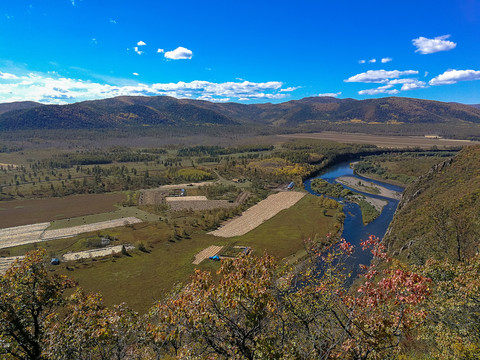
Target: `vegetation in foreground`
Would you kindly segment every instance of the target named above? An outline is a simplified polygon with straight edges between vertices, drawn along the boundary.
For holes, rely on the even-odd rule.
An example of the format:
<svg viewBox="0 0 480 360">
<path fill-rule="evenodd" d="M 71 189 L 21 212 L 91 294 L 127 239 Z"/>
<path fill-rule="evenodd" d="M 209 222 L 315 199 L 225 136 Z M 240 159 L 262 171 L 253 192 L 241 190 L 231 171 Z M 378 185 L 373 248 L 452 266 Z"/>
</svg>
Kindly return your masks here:
<svg viewBox="0 0 480 360">
<path fill-rule="evenodd" d="M 302 273 L 289 268 L 280 268 L 270 256 L 256 257 L 249 255 L 223 262 L 215 278 L 208 272 L 196 271 L 190 283 L 153 306 L 147 315 L 140 316 L 123 304 L 110 308 L 104 307 L 100 294 L 84 292 L 64 276 L 50 275 L 45 266 L 45 250 L 30 252 L 23 261 L 15 263 L 0 279 L 0 353 L 6 359 L 148 359 L 171 358 L 214 359 L 331 359 L 335 358 L 366 359 L 404 358 L 473 359 L 480 355 L 478 301 L 480 260 L 478 256 L 456 265 L 444 262 L 429 261 L 426 265 L 412 269 L 388 257 L 382 245 L 373 236 L 360 245 L 373 253 L 376 260 L 371 266 L 364 266 L 360 282 L 352 292 L 344 289 L 345 273 L 343 262 L 354 250 L 345 240 L 323 256 L 313 242 L 306 242 L 310 260 Z M 377 266 L 389 261 L 390 265 L 380 272 Z M 65 297 L 65 290 L 74 288 L 73 294 Z"/>
</svg>

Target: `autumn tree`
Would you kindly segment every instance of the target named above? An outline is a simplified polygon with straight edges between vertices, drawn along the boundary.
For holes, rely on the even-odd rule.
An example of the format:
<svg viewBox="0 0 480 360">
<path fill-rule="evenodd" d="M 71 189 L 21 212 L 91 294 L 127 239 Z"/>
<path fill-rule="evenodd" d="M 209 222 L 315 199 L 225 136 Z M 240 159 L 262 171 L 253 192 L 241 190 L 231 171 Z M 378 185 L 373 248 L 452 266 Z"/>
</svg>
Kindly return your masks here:
<svg viewBox="0 0 480 360">
<path fill-rule="evenodd" d="M 141 327 L 138 314 L 129 309 L 125 304 L 118 305 L 108 309 L 99 294 L 86 294 L 81 289 L 77 289 L 74 294 L 69 297 L 63 316 L 57 314 L 51 316 L 45 342 L 45 354 L 49 359 L 64 360 L 85 360 L 98 359 L 113 360 L 132 359 L 141 347 L 143 331 L 139 331 Z"/>
<path fill-rule="evenodd" d="M 28 252 L 23 260 L 15 262 L 0 279 L 0 354 L 6 359 L 22 359 L 35 360 L 46 359 L 42 354 L 44 348 L 43 343 L 45 335 L 45 327 L 47 318 L 53 314 L 56 308 L 64 303 L 63 293 L 65 289 L 72 287 L 75 283 L 62 276 L 49 276 L 45 267 L 45 260 L 46 250 Z"/>
<path fill-rule="evenodd" d="M 430 260 L 423 266 L 416 269 L 424 275 L 432 279 L 432 294 L 423 305 L 427 316 L 427 320 L 419 332 L 419 339 L 426 342 L 432 356 L 443 359 L 480 359 L 480 255 L 477 255 L 461 263 L 453 264 L 449 261 L 442 261 Z"/>
</svg>

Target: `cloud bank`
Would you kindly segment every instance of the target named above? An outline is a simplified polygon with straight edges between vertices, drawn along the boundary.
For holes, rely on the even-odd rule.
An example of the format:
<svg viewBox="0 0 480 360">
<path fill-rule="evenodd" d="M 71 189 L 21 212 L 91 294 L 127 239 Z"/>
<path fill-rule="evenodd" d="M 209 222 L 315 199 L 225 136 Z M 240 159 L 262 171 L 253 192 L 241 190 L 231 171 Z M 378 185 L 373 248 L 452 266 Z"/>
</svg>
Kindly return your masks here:
<svg viewBox="0 0 480 360">
<path fill-rule="evenodd" d="M 417 38 L 412 40 L 413 45 L 417 48 L 416 52 L 423 54 L 430 54 L 443 51 L 447 51 L 451 50 L 455 48 L 457 44 L 451 41 L 446 40 L 451 36 L 449 35 L 445 35 L 437 37 L 433 39 L 422 37 Z"/>
<path fill-rule="evenodd" d="M 200 99 L 219 102 L 230 101 L 245 101 L 261 99 L 281 99 L 289 96 L 289 92 L 295 90 L 295 87 L 283 88 L 284 84 L 278 81 L 260 82 L 252 82 L 248 81 L 215 83 L 207 81 L 197 80 L 189 82 L 142 84 L 132 82 L 132 85 L 124 85 L 120 86 L 62 77 L 54 74 L 31 73 L 23 75 L 0 72 L 0 102 L 26 101 L 26 100 L 52 104 L 64 104 L 87 100 L 101 99 L 119 96 L 148 96 L 165 95 L 180 98 Z M 137 76 L 137 72 L 132 75 Z"/>
<path fill-rule="evenodd" d="M 343 81 L 348 82 L 371 83 L 383 84 L 383 86 L 371 89 L 361 90 L 357 93 L 360 95 L 369 95 L 388 94 L 392 95 L 397 94 L 401 91 L 406 91 L 428 87 L 426 83 L 415 78 L 400 78 L 404 76 L 417 75 L 419 72 L 415 70 L 407 70 L 403 71 L 397 70 L 388 71 L 384 70 L 369 70 L 369 71 L 355 75 Z M 396 89 L 394 85 L 402 85 L 400 89 Z"/>
<path fill-rule="evenodd" d="M 455 84 L 461 81 L 465 81 L 480 80 L 480 71 L 470 70 L 448 70 L 443 73 L 432 79 L 429 82 L 430 85 L 442 85 Z"/>
<path fill-rule="evenodd" d="M 369 71 L 355 75 L 343 81 L 352 82 L 375 83 L 386 83 L 389 79 L 393 79 L 401 77 L 401 76 L 418 74 L 418 71 L 412 70 L 401 71 L 397 70 L 388 71 L 384 70 L 369 70 Z"/>
<path fill-rule="evenodd" d="M 360 95 L 370 95 L 385 94 L 389 94 L 393 95 L 399 93 L 399 91 L 395 89 L 392 89 L 393 85 L 387 85 L 372 89 L 362 90 L 357 93 Z"/>
</svg>

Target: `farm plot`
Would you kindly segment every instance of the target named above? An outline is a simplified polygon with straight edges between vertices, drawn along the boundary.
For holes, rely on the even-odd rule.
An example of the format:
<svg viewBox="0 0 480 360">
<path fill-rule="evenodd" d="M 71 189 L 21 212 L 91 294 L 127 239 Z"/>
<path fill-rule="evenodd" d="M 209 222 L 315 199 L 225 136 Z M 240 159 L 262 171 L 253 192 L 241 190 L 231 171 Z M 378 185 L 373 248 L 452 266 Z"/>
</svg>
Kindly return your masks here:
<svg viewBox="0 0 480 360">
<path fill-rule="evenodd" d="M 24 258 L 24 256 L 15 256 L 17 257 L 12 257 L 0 258 L 0 275 L 5 273 L 10 266 L 10 265 L 14 263 L 15 260 L 20 259 L 20 260 Z"/>
<path fill-rule="evenodd" d="M 215 183 L 212 181 L 208 181 L 204 182 L 192 183 L 185 184 L 163 185 L 157 188 L 157 189 L 162 190 L 179 189 L 188 188 L 195 188 L 203 186 L 213 185 Z"/>
<path fill-rule="evenodd" d="M 42 235 L 41 238 L 42 241 L 58 239 L 72 237 L 82 233 L 84 233 L 128 225 L 143 222 L 135 217 L 128 217 L 119 219 L 100 222 L 86 225 L 82 225 L 69 228 L 45 231 Z"/>
<path fill-rule="evenodd" d="M 142 221 L 134 217 L 128 217 L 119 219 L 72 227 L 63 229 L 51 230 L 46 230 L 51 223 L 43 223 L 4 229 L 0 229 L 0 249 L 32 243 L 64 238 L 72 237 L 77 235 L 83 233 L 112 228 L 142 222 Z"/>
<path fill-rule="evenodd" d="M 76 195 L 59 198 L 36 199 L 22 200 L 4 201 L 0 202 L 0 228 L 5 228 L 44 222 L 49 221 L 69 218 L 103 213 L 113 211 L 116 209 L 115 205 L 125 200 L 125 194 L 121 193 L 113 194 L 98 194 Z"/>
<path fill-rule="evenodd" d="M 224 200 L 209 200 L 204 196 L 187 196 L 185 197 L 170 197 L 166 198 L 166 201 L 172 211 L 190 210 L 189 209 L 196 211 L 199 210 L 208 210 L 220 208 L 227 208 L 234 207 L 238 204 Z"/>
<path fill-rule="evenodd" d="M 247 210 L 239 217 L 228 221 L 218 229 L 211 232 L 208 234 L 221 237 L 231 237 L 243 235 L 257 227 L 283 210 L 292 206 L 300 200 L 306 194 L 298 192 L 279 192 L 279 193 L 271 195 L 266 199 L 260 202 Z"/>
<path fill-rule="evenodd" d="M 61 258 L 65 261 L 74 261 L 82 259 L 87 259 L 106 256 L 120 253 L 124 251 L 123 248 L 126 251 L 134 250 L 135 246 L 128 244 L 123 245 L 112 246 L 104 248 L 83 251 L 64 254 Z"/>
<path fill-rule="evenodd" d="M 214 256 L 218 254 L 223 248 L 223 246 L 217 246 L 213 245 L 208 247 L 196 254 L 194 260 L 191 264 L 197 265 L 201 263 L 204 260 L 212 256 Z"/>
<path fill-rule="evenodd" d="M 14 227 L 10 228 L 0 229 L 0 249 L 41 241 L 41 236 L 50 225 L 50 223 L 46 222 L 42 223 Z"/>
</svg>

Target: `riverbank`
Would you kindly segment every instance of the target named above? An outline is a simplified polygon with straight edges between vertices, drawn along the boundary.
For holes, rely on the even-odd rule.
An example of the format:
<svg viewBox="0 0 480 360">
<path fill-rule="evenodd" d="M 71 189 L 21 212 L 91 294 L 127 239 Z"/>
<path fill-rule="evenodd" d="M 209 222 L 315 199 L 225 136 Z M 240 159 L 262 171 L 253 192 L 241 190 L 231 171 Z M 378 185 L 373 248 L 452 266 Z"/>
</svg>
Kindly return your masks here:
<svg viewBox="0 0 480 360">
<path fill-rule="evenodd" d="M 399 200 L 401 197 L 401 193 L 397 192 L 398 191 L 391 190 L 379 185 L 372 182 L 365 181 L 353 176 L 341 176 L 336 179 L 337 182 L 349 187 L 355 190 L 392 199 Z"/>
</svg>

